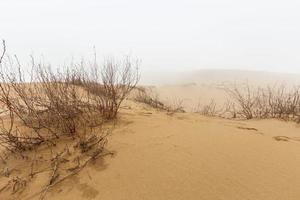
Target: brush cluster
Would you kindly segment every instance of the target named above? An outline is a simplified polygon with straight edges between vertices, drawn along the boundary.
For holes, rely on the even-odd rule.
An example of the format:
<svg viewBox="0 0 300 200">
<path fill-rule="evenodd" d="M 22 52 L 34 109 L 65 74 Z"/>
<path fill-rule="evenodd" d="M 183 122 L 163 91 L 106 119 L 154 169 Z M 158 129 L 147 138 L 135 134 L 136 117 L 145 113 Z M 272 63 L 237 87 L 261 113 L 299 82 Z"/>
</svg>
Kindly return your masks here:
<svg viewBox="0 0 300 200">
<path fill-rule="evenodd" d="M 213 98 L 208 104 L 204 105 L 198 105 L 194 112 L 202 114 L 208 116 L 217 116 L 222 117 L 231 118 L 254 119 L 252 118 L 260 119 L 273 118 L 287 120 L 292 120 L 300 123 L 300 87 L 289 87 L 285 85 L 276 85 L 264 87 L 256 87 L 252 86 L 248 83 L 243 84 L 232 84 L 224 86 L 223 90 L 224 89 L 227 95 L 227 102 L 223 106 L 217 105 L 216 101 Z"/>
<path fill-rule="evenodd" d="M 137 67 L 139 63 L 134 61 L 127 57 L 123 60 L 119 61 L 112 59 L 108 59 L 100 66 L 95 62 L 85 69 L 83 65 L 75 65 L 59 70 L 54 71 L 52 67 L 46 65 L 41 62 L 37 63 L 32 57 L 31 68 L 30 73 L 24 73 L 23 68 L 19 62 L 17 57 L 10 57 L 5 54 L 6 48 L 4 40 L 3 43 L 3 53 L 0 62 L 0 103 L 1 107 L 0 126 L 0 145 L 11 151 L 24 151 L 42 143 L 53 143 L 62 136 L 78 137 L 83 138 L 87 135 L 93 133 L 94 128 L 102 125 L 105 121 L 115 119 L 121 104 L 130 92 L 136 85 L 139 79 L 139 75 Z"/>
</svg>

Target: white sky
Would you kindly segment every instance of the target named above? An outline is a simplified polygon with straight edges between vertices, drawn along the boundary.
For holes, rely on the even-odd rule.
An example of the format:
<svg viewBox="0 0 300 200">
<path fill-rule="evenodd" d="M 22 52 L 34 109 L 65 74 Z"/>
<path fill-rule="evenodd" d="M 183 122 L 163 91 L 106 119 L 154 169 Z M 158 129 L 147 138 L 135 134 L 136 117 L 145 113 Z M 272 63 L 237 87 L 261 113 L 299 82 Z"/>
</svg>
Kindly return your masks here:
<svg viewBox="0 0 300 200">
<path fill-rule="evenodd" d="M 294 0 L 157 0 L 36 0 L 0 0 L 0 38 L 6 39 L 9 52 L 17 54 L 24 61 L 31 52 L 38 56 L 43 55 L 54 63 L 62 63 L 74 57 L 78 58 L 91 56 L 95 44 L 98 55 L 116 55 L 131 54 L 142 59 L 143 69 L 162 70 L 188 70 L 207 68 L 262 70 L 286 72 L 300 72 L 300 0 Z"/>
</svg>

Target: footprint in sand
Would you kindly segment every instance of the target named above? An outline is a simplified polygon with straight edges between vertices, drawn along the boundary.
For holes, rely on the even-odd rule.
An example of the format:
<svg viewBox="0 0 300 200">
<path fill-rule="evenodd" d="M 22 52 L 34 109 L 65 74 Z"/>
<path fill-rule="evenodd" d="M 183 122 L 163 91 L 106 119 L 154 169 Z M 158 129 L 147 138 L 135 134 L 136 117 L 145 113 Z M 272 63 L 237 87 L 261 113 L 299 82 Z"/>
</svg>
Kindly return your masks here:
<svg viewBox="0 0 300 200">
<path fill-rule="evenodd" d="M 83 184 L 79 184 L 78 186 L 80 190 L 81 192 L 82 190 L 82 198 L 87 199 L 94 199 L 99 195 L 99 191 L 89 185 L 85 183 Z"/>
<path fill-rule="evenodd" d="M 246 130 L 258 131 L 258 129 L 254 128 L 249 127 L 251 128 L 247 127 L 243 127 L 239 126 L 236 128 Z"/>
<path fill-rule="evenodd" d="M 255 133 L 263 135 L 263 133 L 259 132 L 258 133 L 258 129 L 250 127 L 246 127 L 238 126 L 236 128 L 244 130 L 255 131 Z"/>
<path fill-rule="evenodd" d="M 300 141 L 300 138 L 294 137 L 293 138 L 285 136 L 276 136 L 272 138 L 275 139 L 277 141 L 286 141 L 286 142 L 291 140 L 294 141 Z"/>
</svg>

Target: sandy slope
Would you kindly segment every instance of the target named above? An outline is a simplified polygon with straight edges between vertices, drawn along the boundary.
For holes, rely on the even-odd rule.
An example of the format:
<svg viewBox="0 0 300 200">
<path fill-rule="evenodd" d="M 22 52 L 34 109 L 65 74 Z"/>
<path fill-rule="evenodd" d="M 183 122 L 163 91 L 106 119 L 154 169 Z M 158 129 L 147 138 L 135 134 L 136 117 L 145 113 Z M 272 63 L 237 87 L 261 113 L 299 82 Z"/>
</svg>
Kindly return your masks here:
<svg viewBox="0 0 300 200">
<path fill-rule="evenodd" d="M 141 105 L 133 105 L 129 108 L 122 109 L 121 120 L 113 134 L 110 138 L 108 148 L 118 153 L 113 157 L 108 157 L 90 165 L 78 175 L 64 182 L 50 191 L 46 199 L 68 200 L 83 199 L 115 200 L 119 199 L 128 200 L 160 200 L 172 199 L 181 200 L 195 199 L 212 200 L 216 199 L 233 200 L 249 199 L 254 200 L 265 200 L 300 199 L 300 154 L 299 127 L 293 123 L 282 122 L 274 120 L 254 121 L 236 121 L 213 118 L 206 118 L 190 113 L 169 115 L 151 109 Z M 275 136 L 287 136 L 278 139 L 283 139 L 288 141 L 277 141 Z M 26 193 L 33 194 L 34 190 Z"/>
</svg>

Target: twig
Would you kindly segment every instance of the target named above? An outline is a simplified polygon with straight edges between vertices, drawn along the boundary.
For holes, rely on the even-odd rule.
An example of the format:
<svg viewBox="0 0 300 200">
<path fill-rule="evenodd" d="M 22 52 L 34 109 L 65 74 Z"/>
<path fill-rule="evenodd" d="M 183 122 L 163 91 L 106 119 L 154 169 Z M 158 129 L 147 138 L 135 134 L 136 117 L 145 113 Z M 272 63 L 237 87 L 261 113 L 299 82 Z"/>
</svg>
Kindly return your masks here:
<svg viewBox="0 0 300 200">
<path fill-rule="evenodd" d="M 114 153 L 109 151 L 105 153 L 100 154 L 102 153 L 96 154 L 98 155 L 91 156 L 80 166 L 75 169 L 69 174 L 63 177 L 55 182 L 50 183 L 52 184 L 47 185 L 47 187 L 43 189 L 39 192 L 33 195 L 26 199 L 26 200 L 30 200 L 33 197 L 39 194 L 41 194 L 39 200 L 43 200 L 45 197 L 47 192 L 52 188 L 58 184 L 71 177 L 79 173 L 87 164 L 93 160 L 95 160 L 100 157 L 102 157 L 108 155 L 114 155 Z"/>
<path fill-rule="evenodd" d="M 2 64 L 2 61 L 4 56 L 6 52 L 6 45 L 5 40 L 2 40 L 3 50 L 3 51 L 0 58 L 0 64 Z"/>
</svg>

